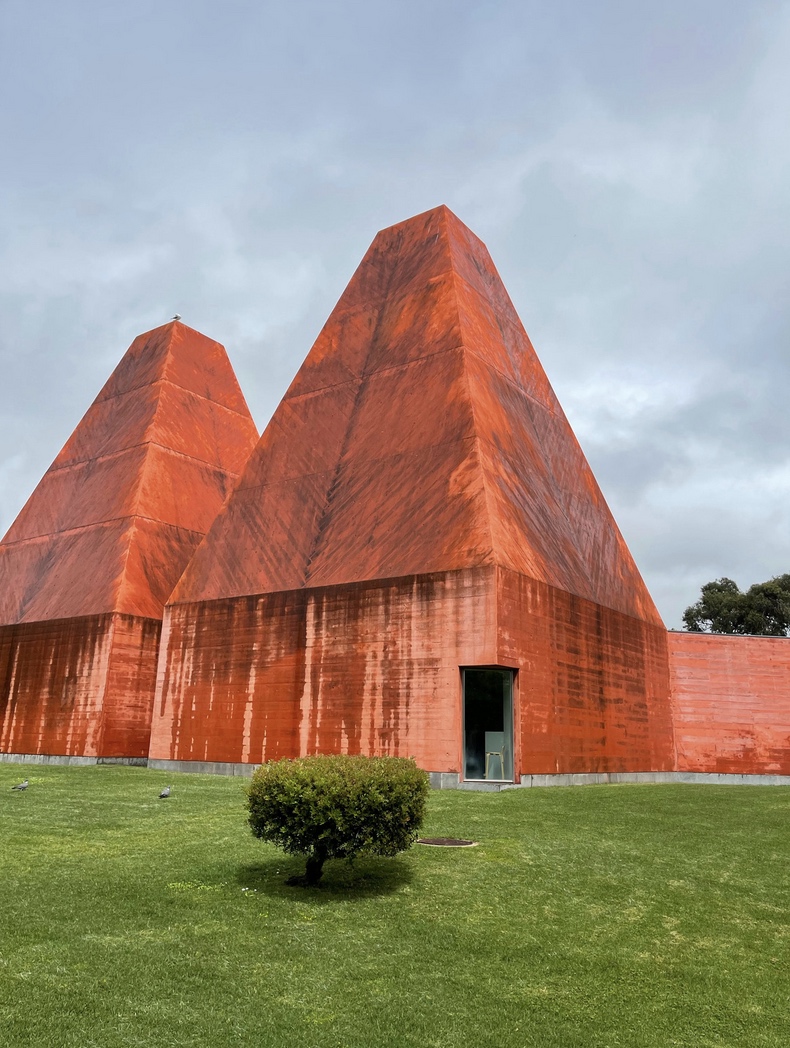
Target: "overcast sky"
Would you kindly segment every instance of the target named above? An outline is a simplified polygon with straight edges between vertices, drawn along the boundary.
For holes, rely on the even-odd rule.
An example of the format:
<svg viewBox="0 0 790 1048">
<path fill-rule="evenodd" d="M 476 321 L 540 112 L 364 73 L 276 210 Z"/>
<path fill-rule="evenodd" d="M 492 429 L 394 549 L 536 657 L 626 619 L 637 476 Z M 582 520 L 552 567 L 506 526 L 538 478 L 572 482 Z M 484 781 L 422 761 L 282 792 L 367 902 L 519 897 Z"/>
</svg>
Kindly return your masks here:
<svg viewBox="0 0 790 1048">
<path fill-rule="evenodd" d="M 262 430 L 377 230 L 444 202 L 485 241 L 668 627 L 677 627 L 703 582 L 726 574 L 744 586 L 790 570 L 790 171 L 790 3 L 755 0 L 485 0 L 288 0 L 130 0 L 0 0 L 0 533 L 5 531 L 135 335 L 182 313 L 185 322 L 225 344 L 258 425 Z"/>
</svg>

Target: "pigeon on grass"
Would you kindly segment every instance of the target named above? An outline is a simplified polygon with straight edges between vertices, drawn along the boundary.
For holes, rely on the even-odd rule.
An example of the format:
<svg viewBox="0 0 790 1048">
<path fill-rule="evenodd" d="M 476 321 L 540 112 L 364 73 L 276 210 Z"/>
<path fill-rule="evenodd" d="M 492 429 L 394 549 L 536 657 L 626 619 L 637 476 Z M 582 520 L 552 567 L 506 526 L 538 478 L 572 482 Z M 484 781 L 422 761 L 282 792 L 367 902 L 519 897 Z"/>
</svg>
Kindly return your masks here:
<svg viewBox="0 0 790 1048">
<path fill-rule="evenodd" d="M 167 786 L 159 793 L 159 799 L 165 799 L 169 797 L 171 792 L 171 786 Z"/>
<path fill-rule="evenodd" d="M 27 789 L 29 785 L 29 782 L 26 778 L 24 781 L 11 787 L 12 790 L 16 790 L 23 791 Z"/>
</svg>

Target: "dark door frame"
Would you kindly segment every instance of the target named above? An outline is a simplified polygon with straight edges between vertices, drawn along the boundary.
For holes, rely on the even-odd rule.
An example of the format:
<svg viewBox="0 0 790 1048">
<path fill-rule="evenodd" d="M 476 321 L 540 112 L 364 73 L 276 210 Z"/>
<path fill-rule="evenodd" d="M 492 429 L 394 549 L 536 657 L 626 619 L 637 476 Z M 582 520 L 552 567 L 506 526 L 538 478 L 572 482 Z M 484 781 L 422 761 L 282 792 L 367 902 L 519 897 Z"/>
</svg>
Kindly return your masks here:
<svg viewBox="0 0 790 1048">
<path fill-rule="evenodd" d="M 459 762 L 460 772 L 459 781 L 485 782 L 485 779 L 467 779 L 466 775 L 465 672 L 469 670 L 494 670 L 511 673 L 511 717 L 513 774 L 511 779 L 491 780 L 501 782 L 520 782 L 520 756 L 518 743 L 520 714 L 519 691 L 519 666 L 487 663 L 485 664 L 464 664 L 459 666 L 459 692 L 461 732 Z"/>
</svg>

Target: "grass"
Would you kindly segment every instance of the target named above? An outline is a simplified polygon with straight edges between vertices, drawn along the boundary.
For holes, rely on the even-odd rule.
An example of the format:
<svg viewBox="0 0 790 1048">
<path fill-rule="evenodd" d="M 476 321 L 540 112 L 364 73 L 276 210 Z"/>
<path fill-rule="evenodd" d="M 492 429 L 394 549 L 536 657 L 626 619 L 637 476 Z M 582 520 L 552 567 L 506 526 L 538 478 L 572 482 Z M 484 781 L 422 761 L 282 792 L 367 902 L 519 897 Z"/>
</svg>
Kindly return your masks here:
<svg viewBox="0 0 790 1048">
<path fill-rule="evenodd" d="M 254 839 L 246 826 L 242 780 L 210 776 L 166 777 L 143 769 L 111 767 L 76 768 L 0 765 L 0 1042 L 7 1048 L 115 1048 L 119 1046 L 370 1048 L 388 1045 L 446 1048 L 631 1048 L 681 1046 L 785 1046 L 790 1038 L 790 833 L 790 791 L 783 788 L 643 785 L 509 791 L 501 794 L 432 793 L 425 835 L 473 837 L 480 847 L 455 850 L 417 847 L 395 859 L 329 863 L 320 888 L 304 890 L 283 883 L 304 864 Z M 9 791 L 26 773 L 31 783 L 26 794 Z M 170 800 L 156 799 L 166 780 L 174 784 Z"/>
</svg>

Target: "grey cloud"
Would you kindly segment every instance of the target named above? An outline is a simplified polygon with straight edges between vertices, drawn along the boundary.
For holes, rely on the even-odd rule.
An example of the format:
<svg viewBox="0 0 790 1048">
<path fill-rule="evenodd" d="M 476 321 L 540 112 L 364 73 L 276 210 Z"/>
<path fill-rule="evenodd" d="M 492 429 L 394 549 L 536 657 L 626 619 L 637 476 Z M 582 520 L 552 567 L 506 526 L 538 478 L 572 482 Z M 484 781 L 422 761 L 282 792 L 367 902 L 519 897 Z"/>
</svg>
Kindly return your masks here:
<svg viewBox="0 0 790 1048">
<path fill-rule="evenodd" d="M 788 567 L 788 376 L 786 277 L 790 263 L 786 133 L 790 10 L 787 4 L 698 0 L 653 5 L 520 2 L 274 3 L 143 2 L 123 7 L 74 0 L 67 5 L 7 0 L 0 14 L 0 91 L 17 102 L 0 110 L 0 132 L 12 148 L 0 174 L 0 307 L 0 363 L 0 525 L 8 525 L 134 335 L 180 312 L 189 323 L 226 344 L 259 425 L 264 425 L 377 229 L 443 201 L 486 241 L 659 606 L 672 625 L 706 579 L 728 573 L 745 585 Z"/>
</svg>

